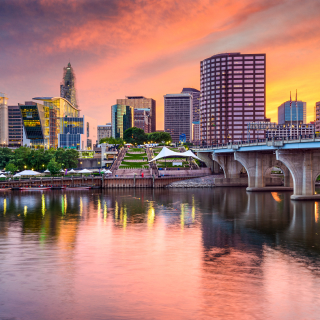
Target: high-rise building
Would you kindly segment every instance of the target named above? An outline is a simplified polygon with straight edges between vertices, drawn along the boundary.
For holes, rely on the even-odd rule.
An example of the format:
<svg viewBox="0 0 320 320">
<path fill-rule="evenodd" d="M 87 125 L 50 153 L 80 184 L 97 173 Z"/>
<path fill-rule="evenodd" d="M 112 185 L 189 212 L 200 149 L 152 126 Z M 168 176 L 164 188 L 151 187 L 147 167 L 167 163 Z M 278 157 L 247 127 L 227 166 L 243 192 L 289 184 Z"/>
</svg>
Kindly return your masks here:
<svg viewBox="0 0 320 320">
<path fill-rule="evenodd" d="M 130 106 L 124 105 L 116 104 L 111 107 L 112 129 L 112 137 L 117 138 L 123 138 L 123 135 L 125 131 L 129 128 L 133 127 L 134 123 L 134 108 Z"/>
<path fill-rule="evenodd" d="M 4 93 L 0 93 L 0 145 L 5 146 L 8 144 L 8 110 L 7 101 L 8 99 Z"/>
<path fill-rule="evenodd" d="M 48 148 L 52 147 L 57 149 L 58 145 L 58 134 L 63 133 L 62 128 L 63 124 L 61 122 L 64 117 L 79 117 L 79 110 L 75 107 L 67 100 L 60 97 L 37 97 L 32 100 L 39 100 L 43 101 L 43 104 L 37 103 L 32 101 L 28 101 L 24 104 L 19 104 L 26 136 L 27 139 L 30 139 L 30 144 L 35 145 L 39 145 Z"/>
<path fill-rule="evenodd" d="M 8 143 L 9 147 L 19 147 L 23 145 L 23 126 L 21 114 L 19 106 L 8 106 Z"/>
<path fill-rule="evenodd" d="M 135 109 L 150 109 L 148 110 L 149 114 L 146 116 L 148 119 L 148 130 L 150 131 L 146 131 L 146 133 L 155 132 L 156 130 L 156 102 L 154 99 L 150 98 L 146 98 L 143 96 L 126 96 L 126 98 L 124 99 L 117 99 L 117 104 L 120 105 L 130 106 L 134 108 Z M 141 125 L 141 111 L 137 111 L 137 125 Z M 135 114 L 134 117 L 136 117 Z"/>
<path fill-rule="evenodd" d="M 140 129 L 144 130 L 144 132 L 148 133 L 152 132 L 151 129 L 151 124 L 150 109 L 148 108 L 134 108 L 134 127 L 140 128 Z"/>
<path fill-rule="evenodd" d="M 192 132 L 193 110 L 193 95 L 189 93 L 182 93 L 178 94 L 168 94 L 164 96 L 164 109 L 165 117 L 164 122 L 165 132 L 170 132 L 173 142 L 180 142 L 180 135 L 185 134 L 186 136 L 186 141 L 191 142 L 192 138 Z"/>
<path fill-rule="evenodd" d="M 74 107 L 78 108 L 77 100 L 76 96 L 75 81 L 76 80 L 74 71 L 69 62 L 67 67 L 63 67 L 63 79 L 60 85 L 60 97 L 64 98 L 70 102 Z"/>
<path fill-rule="evenodd" d="M 297 124 L 297 119 L 300 125 L 301 124 L 305 124 L 306 122 L 306 102 L 298 101 L 297 102 L 297 108 L 296 105 L 296 101 L 292 101 L 291 104 L 291 109 L 290 106 L 290 101 L 286 101 L 278 107 L 278 124 L 290 124 L 292 119 L 292 123 L 293 124 Z M 297 110 L 298 112 L 298 120 L 297 117 Z M 291 111 L 292 113 L 292 118 L 291 117 Z"/>
<path fill-rule="evenodd" d="M 97 128 L 97 132 L 98 142 L 103 138 L 108 138 L 112 137 L 112 127 L 111 123 L 107 123 L 106 125 L 98 125 Z"/>
<path fill-rule="evenodd" d="M 183 88 L 182 93 L 188 93 L 192 94 L 193 98 L 193 121 L 199 121 L 200 119 L 200 91 L 196 89 L 192 88 Z"/>
<path fill-rule="evenodd" d="M 320 133 L 320 101 L 318 102 L 316 102 L 315 107 L 315 131 L 316 133 Z"/>
<path fill-rule="evenodd" d="M 265 121 L 265 108 L 266 102 L 265 97 L 266 85 L 265 87 L 266 73 L 266 54 L 260 54 L 224 53 L 215 55 L 202 61 L 200 66 L 201 82 L 200 115 L 200 120 L 201 140 L 208 144 L 225 143 L 229 141 L 239 141 L 245 139 L 247 122 Z M 252 138 L 255 139 L 263 139 L 266 134 L 262 131 L 255 131 Z"/>
</svg>

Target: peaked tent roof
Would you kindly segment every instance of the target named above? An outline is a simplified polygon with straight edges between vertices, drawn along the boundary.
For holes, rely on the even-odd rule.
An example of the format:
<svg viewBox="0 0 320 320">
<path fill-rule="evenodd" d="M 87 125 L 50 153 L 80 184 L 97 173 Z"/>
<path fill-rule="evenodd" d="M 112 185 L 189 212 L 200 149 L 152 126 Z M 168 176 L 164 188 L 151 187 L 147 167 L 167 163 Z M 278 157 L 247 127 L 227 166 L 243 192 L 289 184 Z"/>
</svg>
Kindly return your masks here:
<svg viewBox="0 0 320 320">
<path fill-rule="evenodd" d="M 40 173 L 36 171 L 29 170 L 25 170 L 19 173 L 20 176 L 26 176 L 39 175 Z"/>
<path fill-rule="evenodd" d="M 171 150 L 166 147 L 163 147 L 163 148 L 157 156 L 148 162 L 152 162 L 155 161 L 159 159 L 170 157 L 191 157 L 197 159 L 201 161 L 201 159 L 196 156 L 191 150 L 189 150 L 185 152 L 179 153 L 181 152 L 176 152 Z"/>
</svg>

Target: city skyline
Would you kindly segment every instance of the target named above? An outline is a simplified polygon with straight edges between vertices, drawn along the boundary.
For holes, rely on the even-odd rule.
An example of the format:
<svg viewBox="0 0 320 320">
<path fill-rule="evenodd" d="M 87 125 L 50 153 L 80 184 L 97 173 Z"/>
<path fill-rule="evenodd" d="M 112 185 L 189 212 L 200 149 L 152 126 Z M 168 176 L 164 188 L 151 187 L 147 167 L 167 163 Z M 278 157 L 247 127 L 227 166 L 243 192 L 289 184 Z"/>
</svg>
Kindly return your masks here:
<svg viewBox="0 0 320 320">
<path fill-rule="evenodd" d="M 77 76 L 77 94 L 81 112 L 99 120 L 99 125 L 111 121 L 111 107 L 118 97 L 132 95 L 141 95 L 155 99 L 157 103 L 157 129 L 164 129 L 164 114 L 163 95 L 173 92 L 179 92 L 184 87 L 200 88 L 199 66 L 201 60 L 218 53 L 229 52 L 261 52 L 267 54 L 266 87 L 266 116 L 277 122 L 277 107 L 288 99 L 290 91 L 298 89 L 299 99 L 307 102 L 307 122 L 314 120 L 313 110 L 316 101 L 320 100 L 319 89 L 320 83 L 315 66 L 318 62 L 319 50 L 319 22 L 317 18 L 320 8 L 319 2 L 310 0 L 303 3 L 296 1 L 254 1 L 232 2 L 218 1 L 214 5 L 208 1 L 189 1 L 163 2 L 154 11 L 154 3 L 124 1 L 94 2 L 68 3 L 57 1 L 36 1 L 29 3 L 18 1 L 3 1 L 0 17 L 2 48 L 0 91 L 7 95 L 9 105 L 15 105 L 36 96 L 59 96 L 59 84 L 61 80 L 61 70 L 70 60 Z M 132 23 L 129 28 L 115 21 L 120 16 Z M 133 19 L 138 14 L 142 19 Z"/>
</svg>

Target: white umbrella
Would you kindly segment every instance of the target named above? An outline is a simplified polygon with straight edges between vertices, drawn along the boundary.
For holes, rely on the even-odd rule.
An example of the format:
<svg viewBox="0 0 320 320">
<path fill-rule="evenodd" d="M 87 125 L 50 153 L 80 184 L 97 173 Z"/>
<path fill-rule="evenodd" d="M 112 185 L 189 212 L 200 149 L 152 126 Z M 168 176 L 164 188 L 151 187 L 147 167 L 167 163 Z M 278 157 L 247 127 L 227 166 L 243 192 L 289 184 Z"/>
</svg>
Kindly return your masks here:
<svg viewBox="0 0 320 320">
<path fill-rule="evenodd" d="M 3 173 L 2 175 L 1 173 L 0 178 L 6 178 L 6 177 Z"/>
<path fill-rule="evenodd" d="M 19 173 L 20 176 L 32 176 L 38 175 L 42 174 L 36 171 L 29 170 L 25 170 Z"/>
<path fill-rule="evenodd" d="M 60 172 L 63 173 L 66 171 L 62 169 L 61 168 Z"/>
<path fill-rule="evenodd" d="M 77 173 L 92 173 L 92 171 L 85 169 L 82 170 Z"/>
<path fill-rule="evenodd" d="M 49 173 L 51 172 L 47 169 L 43 172 L 45 173 Z"/>
<path fill-rule="evenodd" d="M 20 175 L 21 174 L 17 173 L 12 177 L 20 177 Z"/>
<path fill-rule="evenodd" d="M 112 173 L 112 171 L 108 170 L 106 170 L 105 173 Z"/>
</svg>

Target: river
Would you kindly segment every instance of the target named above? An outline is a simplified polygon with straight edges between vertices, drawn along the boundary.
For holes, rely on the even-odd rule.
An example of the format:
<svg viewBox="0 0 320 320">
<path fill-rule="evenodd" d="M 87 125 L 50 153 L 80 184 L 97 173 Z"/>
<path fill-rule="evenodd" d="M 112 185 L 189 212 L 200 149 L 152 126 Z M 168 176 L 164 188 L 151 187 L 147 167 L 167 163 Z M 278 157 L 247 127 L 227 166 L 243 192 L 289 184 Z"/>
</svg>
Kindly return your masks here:
<svg viewBox="0 0 320 320">
<path fill-rule="evenodd" d="M 14 191 L 0 194 L 0 320 L 94 319 L 320 319 L 320 211 L 318 202 L 295 202 L 290 200 L 290 192 L 246 193 L 245 188 L 215 188 L 211 189 L 115 189 L 84 191 Z"/>
</svg>

